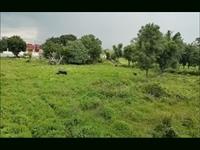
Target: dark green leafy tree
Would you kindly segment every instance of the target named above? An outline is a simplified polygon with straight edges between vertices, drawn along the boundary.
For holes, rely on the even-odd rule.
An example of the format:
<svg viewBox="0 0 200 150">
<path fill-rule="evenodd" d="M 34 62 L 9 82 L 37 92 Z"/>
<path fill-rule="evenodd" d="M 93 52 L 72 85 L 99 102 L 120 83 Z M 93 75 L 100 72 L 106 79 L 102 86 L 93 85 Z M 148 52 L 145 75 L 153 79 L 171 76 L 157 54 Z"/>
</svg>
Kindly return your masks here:
<svg viewBox="0 0 200 150">
<path fill-rule="evenodd" d="M 123 54 L 124 58 L 128 60 L 128 66 L 130 66 L 131 61 L 132 63 L 137 61 L 138 57 L 138 52 L 135 44 L 131 44 L 125 47 L 124 48 Z"/>
<path fill-rule="evenodd" d="M 6 51 L 8 47 L 7 40 L 7 38 L 3 37 L 4 38 L 0 39 L 0 52 Z"/>
<path fill-rule="evenodd" d="M 164 35 L 163 40 L 163 45 L 162 49 L 158 55 L 157 56 L 157 62 L 159 65 L 161 72 L 164 72 L 165 69 L 169 67 L 176 68 L 178 63 L 180 60 L 183 47 L 183 42 L 181 36 L 179 32 L 172 36 L 172 32 L 170 31 L 169 31 Z"/>
<path fill-rule="evenodd" d="M 115 45 L 113 45 L 113 49 L 114 53 L 116 59 L 120 59 L 118 58 L 122 57 L 122 52 L 123 44 L 122 43 L 118 44 L 117 46 Z"/>
<path fill-rule="evenodd" d="M 149 69 L 153 67 L 153 65 L 156 61 L 156 56 L 161 53 L 162 47 L 162 34 L 159 29 L 161 28 L 159 26 L 152 23 L 148 24 L 147 23 L 144 27 L 143 25 L 139 31 L 137 39 L 137 48 L 139 51 L 138 64 L 140 68 L 145 70 L 146 72 L 146 76 L 148 76 L 148 73 Z"/>
<path fill-rule="evenodd" d="M 81 41 L 82 40 L 75 40 L 77 41 L 72 41 L 68 42 L 67 46 L 64 49 L 64 50 L 66 54 L 66 59 L 67 63 L 76 64 L 83 64 L 87 63 L 87 62 L 89 59 L 88 50 Z"/>
<path fill-rule="evenodd" d="M 21 51 L 26 51 L 26 42 L 19 36 L 13 36 L 7 39 L 7 43 L 9 50 L 13 52 L 14 55 L 18 57 L 18 53 Z"/>
<path fill-rule="evenodd" d="M 42 48 L 44 52 L 44 56 L 47 58 L 51 57 L 53 53 L 57 56 L 55 56 L 56 58 L 62 56 L 60 55 L 64 56 L 64 51 L 63 46 L 57 43 L 55 43 L 51 41 L 47 40 L 42 46 Z"/>
<path fill-rule="evenodd" d="M 63 46 L 66 46 L 69 41 L 73 41 L 77 40 L 77 37 L 75 35 L 71 34 L 66 34 L 68 35 L 62 35 L 59 37 L 60 41 L 59 39 L 60 43 L 62 43 Z"/>
<path fill-rule="evenodd" d="M 57 64 L 61 64 L 59 63 L 63 62 L 64 58 L 67 58 L 63 56 L 65 56 L 63 46 L 61 44 L 55 43 L 51 41 L 46 41 L 42 46 L 42 48 L 44 52 L 44 56 L 49 59 L 49 64 L 53 65 Z"/>
<path fill-rule="evenodd" d="M 48 39 L 47 38 L 46 42 L 51 42 L 59 44 L 63 44 L 62 43 L 59 37 L 52 37 Z"/>
<path fill-rule="evenodd" d="M 179 63 L 183 65 L 184 68 L 187 64 L 188 69 L 191 65 L 192 67 L 192 61 L 193 57 L 192 59 L 193 55 L 193 51 L 195 51 L 195 46 L 191 44 L 186 44 L 184 50 L 181 55 L 181 58 L 179 62 L 181 62 Z"/>
<path fill-rule="evenodd" d="M 190 44 L 185 44 L 185 46 L 184 50 L 181 55 L 180 64 L 184 65 L 183 66 L 184 68 L 187 64 L 188 70 L 190 66 L 199 66 L 200 56 L 200 50 L 198 41 L 197 40 L 195 41 Z"/>
<path fill-rule="evenodd" d="M 200 71 L 200 49 L 198 45 L 196 43 L 194 46 L 193 44 L 192 51 L 192 52 L 190 56 L 190 60 L 191 66 L 198 66 L 198 67 Z"/>
<path fill-rule="evenodd" d="M 98 61 L 100 59 L 100 55 L 102 51 L 102 46 L 101 48 L 102 42 L 100 40 L 93 35 L 91 34 L 87 35 L 85 35 L 80 38 L 82 39 L 80 39 L 83 44 L 88 51 L 89 57 L 89 61 L 93 63 Z"/>
</svg>

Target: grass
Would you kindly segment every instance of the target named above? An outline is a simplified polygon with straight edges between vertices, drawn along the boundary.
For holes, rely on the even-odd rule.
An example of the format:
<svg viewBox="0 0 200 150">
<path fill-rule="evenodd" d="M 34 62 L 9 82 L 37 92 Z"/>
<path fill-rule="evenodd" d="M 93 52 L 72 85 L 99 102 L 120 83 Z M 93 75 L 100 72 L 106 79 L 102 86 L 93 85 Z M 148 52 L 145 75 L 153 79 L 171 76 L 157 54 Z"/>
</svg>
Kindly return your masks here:
<svg viewBox="0 0 200 150">
<path fill-rule="evenodd" d="M 147 79 L 144 72 L 136 68 L 120 67 L 115 67 L 108 62 L 94 65 L 67 65 L 53 66 L 49 65 L 44 61 L 35 60 L 30 63 L 26 63 L 24 59 L 1 59 L 1 126 L 0 124 L 1 137 L 152 137 L 155 133 L 155 128 L 166 118 L 170 118 L 170 125 L 178 137 L 200 137 L 200 92 L 199 85 L 200 81 L 199 76 L 167 73 L 161 75 L 152 71 Z M 65 69 L 69 72 L 67 76 L 55 74 L 59 68 Z M 128 63 L 123 60 L 123 65 Z M 132 74 L 137 72 L 137 75 Z"/>
</svg>

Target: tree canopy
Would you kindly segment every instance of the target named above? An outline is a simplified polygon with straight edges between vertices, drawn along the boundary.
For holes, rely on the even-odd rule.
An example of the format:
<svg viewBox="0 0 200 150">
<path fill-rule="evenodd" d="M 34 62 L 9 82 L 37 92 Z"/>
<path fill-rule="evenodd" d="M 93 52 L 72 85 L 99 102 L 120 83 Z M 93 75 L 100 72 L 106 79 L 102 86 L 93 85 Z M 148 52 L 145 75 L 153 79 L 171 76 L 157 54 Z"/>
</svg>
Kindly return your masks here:
<svg viewBox="0 0 200 150">
<path fill-rule="evenodd" d="M 8 46 L 7 42 L 7 38 L 3 37 L 4 38 L 0 39 L 0 52 L 6 51 Z"/>
<path fill-rule="evenodd" d="M 93 63 L 93 62 L 97 62 L 100 57 L 101 52 L 102 54 L 102 48 L 101 46 L 102 42 L 97 38 L 93 35 L 91 34 L 87 35 L 85 35 L 80 38 L 82 39 L 80 39 L 83 44 L 88 51 L 89 56 L 89 60 Z"/>
<path fill-rule="evenodd" d="M 146 70 L 146 75 L 148 75 L 148 70 L 153 67 L 153 63 L 154 64 L 156 60 L 156 56 L 161 52 L 162 48 L 162 34 L 159 29 L 161 28 L 159 26 L 152 23 L 151 23 L 144 26 L 142 26 L 138 33 L 138 36 L 136 40 L 137 47 L 139 51 L 138 64 L 140 68 Z"/>
<path fill-rule="evenodd" d="M 21 51 L 26 51 L 26 42 L 19 36 L 13 36 L 7 39 L 7 44 L 9 45 L 7 45 L 10 51 L 12 51 L 14 55 L 18 56 L 18 53 Z"/>
</svg>

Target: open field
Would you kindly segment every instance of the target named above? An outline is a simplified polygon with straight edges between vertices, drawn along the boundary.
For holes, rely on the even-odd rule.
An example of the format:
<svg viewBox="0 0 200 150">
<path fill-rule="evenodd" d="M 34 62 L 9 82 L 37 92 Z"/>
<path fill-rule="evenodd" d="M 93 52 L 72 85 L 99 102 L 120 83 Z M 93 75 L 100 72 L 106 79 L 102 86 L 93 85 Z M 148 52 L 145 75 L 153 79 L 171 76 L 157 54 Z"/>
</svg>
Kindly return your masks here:
<svg viewBox="0 0 200 150">
<path fill-rule="evenodd" d="M 94 65 L 67 65 L 51 66 L 43 61 L 33 61 L 27 64 L 24 59 L 1 59 L 1 124 L 0 128 L 1 132 L 1 137 L 152 137 L 155 133 L 155 127 L 161 123 L 162 119 L 167 118 L 171 118 L 171 126 L 178 137 L 200 137 L 200 90 L 199 88 L 200 80 L 199 76 L 187 75 L 182 75 L 166 73 L 160 75 L 151 70 L 147 79 L 144 72 L 136 68 L 120 67 L 115 67 L 108 62 Z M 56 75 L 58 68 L 65 68 L 68 72 L 68 76 Z"/>
</svg>

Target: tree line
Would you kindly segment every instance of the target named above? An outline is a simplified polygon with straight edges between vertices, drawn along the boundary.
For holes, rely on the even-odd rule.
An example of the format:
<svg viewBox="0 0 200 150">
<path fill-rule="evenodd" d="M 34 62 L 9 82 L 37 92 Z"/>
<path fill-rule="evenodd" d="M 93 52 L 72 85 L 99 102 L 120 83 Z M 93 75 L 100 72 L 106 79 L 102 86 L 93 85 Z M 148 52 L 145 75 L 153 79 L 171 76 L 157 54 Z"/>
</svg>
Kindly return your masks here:
<svg viewBox="0 0 200 150">
<path fill-rule="evenodd" d="M 100 40 L 93 35 L 91 34 L 82 36 L 80 39 L 77 39 L 76 35 L 68 34 L 66 35 L 62 35 L 59 37 L 54 37 L 47 39 L 45 43 L 42 46 L 42 47 L 44 51 L 44 56 L 47 58 L 55 58 L 59 59 L 62 58 L 62 62 L 64 63 L 77 64 L 89 64 L 98 62 L 100 58 L 100 55 L 102 51 L 102 44 L 101 40 Z"/>
<path fill-rule="evenodd" d="M 98 39 L 98 38 L 91 34 L 85 35 L 78 39 L 75 35 L 71 34 L 62 35 L 58 37 L 52 37 L 48 39 L 42 44 L 42 48 L 44 52 L 44 57 L 49 58 L 49 60 L 60 60 L 56 62 L 75 64 L 90 64 L 98 62 L 101 60 L 100 55 L 101 53 L 105 53 L 107 59 L 112 61 L 119 62 L 119 58 L 123 57 L 128 60 L 128 67 L 131 63 L 137 65 L 141 69 L 145 70 L 148 77 L 149 68 L 150 69 L 156 65 L 158 65 L 162 73 L 168 68 L 176 68 L 180 63 L 183 67 L 198 66 L 200 70 L 200 38 L 196 38 L 194 42 L 188 44 L 184 42 L 180 32 L 174 33 L 174 35 L 172 31 L 167 31 L 166 33 L 162 33 L 159 26 L 153 23 L 149 23 L 141 27 L 137 35 L 137 37 L 131 40 L 130 44 L 123 47 L 123 44 L 113 45 L 112 50 L 102 50 L 102 41 Z M 1 52 L 8 48 L 17 56 L 20 51 L 26 51 L 26 43 L 21 37 L 17 36 L 13 36 L 9 38 L 2 38 L 0 41 L 0 48 Z"/>
<path fill-rule="evenodd" d="M 122 48 L 123 46 L 121 43 L 116 46 L 113 46 L 113 51 L 111 52 L 108 50 L 105 51 L 108 59 L 113 59 L 118 62 L 119 57 L 125 57 L 128 61 L 128 66 L 132 64 L 136 64 L 139 68 L 145 70 L 148 77 L 149 69 L 157 65 L 158 65 L 162 74 L 167 68 L 172 68 L 176 69 L 180 63 L 183 67 L 188 66 L 188 68 L 191 66 L 198 66 L 200 71 L 200 38 L 196 38 L 194 42 L 188 44 L 184 42 L 180 32 L 173 34 L 172 31 L 168 31 L 165 34 L 161 33 L 159 26 L 152 23 L 150 23 L 142 26 L 137 35 L 137 37 L 132 40 L 130 44 Z"/>
</svg>

